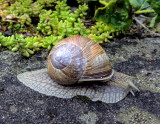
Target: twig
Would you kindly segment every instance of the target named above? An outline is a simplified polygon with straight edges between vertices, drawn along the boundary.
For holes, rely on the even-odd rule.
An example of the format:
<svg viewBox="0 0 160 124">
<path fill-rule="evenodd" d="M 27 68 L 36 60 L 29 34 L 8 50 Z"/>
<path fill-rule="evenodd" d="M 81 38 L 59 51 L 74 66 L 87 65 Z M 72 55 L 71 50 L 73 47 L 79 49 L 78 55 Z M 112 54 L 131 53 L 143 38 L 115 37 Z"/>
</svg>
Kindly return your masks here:
<svg viewBox="0 0 160 124">
<path fill-rule="evenodd" d="M 138 10 L 133 13 L 135 14 L 139 14 L 150 13 L 154 13 L 156 11 L 152 10 Z"/>
<path fill-rule="evenodd" d="M 134 20 L 146 30 L 152 34 L 156 36 L 160 36 L 160 34 L 158 33 L 154 33 L 156 32 L 152 31 L 149 29 L 142 23 L 135 17 L 134 16 Z"/>
<path fill-rule="evenodd" d="M 150 5 L 143 8 L 140 9 L 143 10 L 144 10 L 150 7 L 150 6 Z"/>
<path fill-rule="evenodd" d="M 11 2 L 11 0 L 7 0 L 9 1 L 6 1 L 0 4 L 1 5 Z"/>
</svg>

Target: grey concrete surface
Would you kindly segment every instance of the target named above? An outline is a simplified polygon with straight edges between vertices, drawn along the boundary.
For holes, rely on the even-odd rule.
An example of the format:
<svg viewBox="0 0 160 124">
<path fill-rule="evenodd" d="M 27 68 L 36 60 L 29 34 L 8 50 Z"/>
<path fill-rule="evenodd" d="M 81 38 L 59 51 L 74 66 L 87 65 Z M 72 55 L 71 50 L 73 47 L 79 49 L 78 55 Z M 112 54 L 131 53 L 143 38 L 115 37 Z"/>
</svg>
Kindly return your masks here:
<svg viewBox="0 0 160 124">
<path fill-rule="evenodd" d="M 118 71 L 129 75 L 134 76 L 141 80 L 137 85 L 141 92 L 136 92 L 134 97 L 130 94 L 123 100 L 117 103 L 113 104 L 107 104 L 99 101 L 93 102 L 84 97 L 76 97 L 72 99 L 64 99 L 53 97 L 43 95 L 25 86 L 20 82 L 16 78 L 17 74 L 27 71 L 35 70 L 40 69 L 46 67 L 46 59 L 48 52 L 44 50 L 38 52 L 30 58 L 26 58 L 22 56 L 19 52 L 14 53 L 4 48 L 0 48 L 0 124 L 124 124 L 122 123 L 129 124 L 160 124 L 160 38 L 154 38 L 136 39 L 124 38 L 118 41 L 118 39 L 110 43 L 103 46 L 110 57 L 113 68 Z"/>
</svg>

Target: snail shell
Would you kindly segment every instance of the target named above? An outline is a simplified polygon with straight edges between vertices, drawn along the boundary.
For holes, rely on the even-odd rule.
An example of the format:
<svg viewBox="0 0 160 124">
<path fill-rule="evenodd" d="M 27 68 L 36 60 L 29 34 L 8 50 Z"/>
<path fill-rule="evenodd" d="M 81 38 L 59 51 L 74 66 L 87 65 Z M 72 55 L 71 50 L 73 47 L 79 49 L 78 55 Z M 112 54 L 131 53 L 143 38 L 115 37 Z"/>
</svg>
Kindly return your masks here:
<svg viewBox="0 0 160 124">
<path fill-rule="evenodd" d="M 107 80 L 111 78 L 113 74 L 112 67 L 111 67 L 109 59 L 106 53 L 102 47 L 95 42 L 87 38 L 80 36 L 73 36 L 75 37 L 70 37 L 63 40 L 58 43 L 51 51 L 48 57 L 47 65 L 48 71 L 50 75 L 54 80 L 60 84 L 67 85 L 69 85 L 74 84 L 78 82 L 93 81 L 102 81 Z"/>
<path fill-rule="evenodd" d="M 97 44 L 93 41 L 87 38 L 80 36 L 74 36 L 62 40 L 53 48 L 48 56 L 47 63 L 47 69 L 43 69 L 35 71 L 27 72 L 17 75 L 18 80 L 27 86 L 38 92 L 51 96 L 55 96 L 61 98 L 71 98 L 75 96 L 80 95 L 89 97 L 93 101 L 101 101 L 107 103 L 115 103 L 121 100 L 126 97 L 126 96 L 130 91 L 134 96 L 133 89 L 140 90 L 132 83 L 136 78 L 118 72 L 114 72 L 111 67 L 108 56 L 101 46 Z M 76 83 L 81 83 L 82 82 L 90 85 L 79 85 Z M 92 81 L 98 81 L 98 83 Z"/>
</svg>

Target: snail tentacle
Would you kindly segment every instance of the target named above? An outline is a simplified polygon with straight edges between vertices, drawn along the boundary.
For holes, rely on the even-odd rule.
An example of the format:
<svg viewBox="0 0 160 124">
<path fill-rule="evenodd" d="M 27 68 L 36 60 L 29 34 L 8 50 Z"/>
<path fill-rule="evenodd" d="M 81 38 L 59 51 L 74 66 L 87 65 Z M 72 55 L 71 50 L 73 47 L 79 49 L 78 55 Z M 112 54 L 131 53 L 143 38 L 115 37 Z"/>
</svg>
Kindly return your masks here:
<svg viewBox="0 0 160 124">
<path fill-rule="evenodd" d="M 130 87 L 138 91 L 141 91 L 134 85 L 136 84 L 132 84 L 134 83 L 130 81 L 128 82 Z"/>
<path fill-rule="evenodd" d="M 130 93 L 134 96 L 135 96 L 135 94 L 132 89 L 130 89 Z"/>
</svg>

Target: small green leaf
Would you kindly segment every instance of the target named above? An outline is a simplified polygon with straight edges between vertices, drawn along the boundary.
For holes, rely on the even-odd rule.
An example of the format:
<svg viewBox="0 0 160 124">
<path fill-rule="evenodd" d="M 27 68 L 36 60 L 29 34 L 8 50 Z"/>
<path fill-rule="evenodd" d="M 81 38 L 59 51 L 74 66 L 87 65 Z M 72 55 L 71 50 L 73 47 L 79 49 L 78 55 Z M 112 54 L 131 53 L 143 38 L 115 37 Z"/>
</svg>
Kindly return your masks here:
<svg viewBox="0 0 160 124">
<path fill-rule="evenodd" d="M 30 56 L 28 52 L 25 50 L 23 50 L 22 53 L 23 56 L 28 57 Z"/>
<path fill-rule="evenodd" d="M 34 54 L 34 52 L 32 50 L 28 49 L 25 50 L 30 54 Z"/>
<path fill-rule="evenodd" d="M 104 5 L 107 5 L 108 4 L 110 0 L 99 0 L 100 3 Z"/>
<path fill-rule="evenodd" d="M 18 50 L 18 47 L 17 46 L 12 48 L 12 52 L 14 52 Z"/>
<path fill-rule="evenodd" d="M 155 15 L 157 16 L 153 17 L 150 23 L 149 27 L 152 28 L 156 26 L 160 21 L 160 15 Z"/>
<path fill-rule="evenodd" d="M 46 48 L 49 50 L 51 50 L 51 45 L 50 45 Z"/>
<path fill-rule="evenodd" d="M 115 30 L 120 30 L 126 28 L 127 28 L 131 25 L 132 21 L 131 11 L 131 7 L 128 0 L 120 0 L 114 1 L 116 0 L 111 0 L 106 6 L 102 8 L 98 8 L 95 13 L 95 19 L 98 21 L 102 21 Z"/>
<path fill-rule="evenodd" d="M 160 0 L 149 0 L 150 6 L 151 4 L 152 10 L 153 8 L 155 12 L 160 15 Z"/>
<path fill-rule="evenodd" d="M 148 0 L 129 0 L 130 3 L 134 9 L 138 10 L 149 6 Z M 151 8 L 150 7 L 150 9 L 151 9 Z"/>
</svg>

